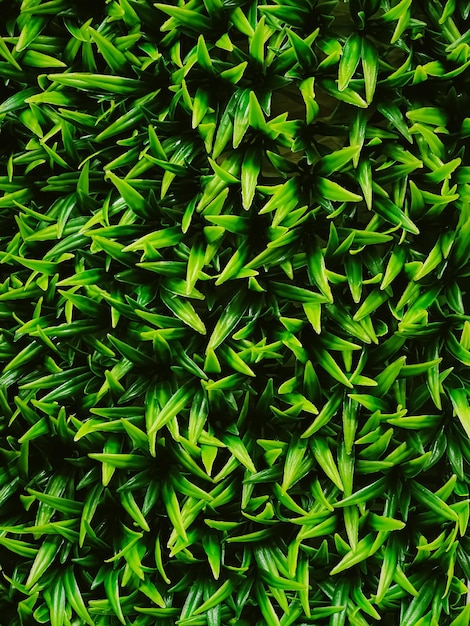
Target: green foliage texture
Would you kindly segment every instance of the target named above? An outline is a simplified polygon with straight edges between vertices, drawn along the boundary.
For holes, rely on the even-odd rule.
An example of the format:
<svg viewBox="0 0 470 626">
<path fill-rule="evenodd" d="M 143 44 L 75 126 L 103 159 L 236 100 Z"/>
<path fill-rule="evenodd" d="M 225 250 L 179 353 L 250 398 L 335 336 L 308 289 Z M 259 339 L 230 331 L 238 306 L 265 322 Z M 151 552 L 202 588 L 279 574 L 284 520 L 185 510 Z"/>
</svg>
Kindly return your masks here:
<svg viewBox="0 0 470 626">
<path fill-rule="evenodd" d="M 346 626 L 350 625 L 467 626 L 469 621 L 470 331 L 470 39 L 468 2 L 432 0 L 178 0 L 0 0 L 0 622 L 5 626 L 115 626 Z"/>
</svg>

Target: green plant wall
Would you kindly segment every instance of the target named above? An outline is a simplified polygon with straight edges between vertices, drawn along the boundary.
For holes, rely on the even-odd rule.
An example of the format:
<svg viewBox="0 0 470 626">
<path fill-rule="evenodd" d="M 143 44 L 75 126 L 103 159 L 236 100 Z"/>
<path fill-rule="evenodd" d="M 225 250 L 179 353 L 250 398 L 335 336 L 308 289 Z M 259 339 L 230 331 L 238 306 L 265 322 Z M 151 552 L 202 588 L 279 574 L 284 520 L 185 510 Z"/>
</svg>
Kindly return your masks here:
<svg viewBox="0 0 470 626">
<path fill-rule="evenodd" d="M 148 0 L 0 0 L 0 623 L 5 626 L 117 626 L 366 626 L 380 620 L 388 626 L 468 626 L 470 568 L 469 506 L 470 418 L 470 188 L 470 47 L 468 2 L 437 1 L 196 0 L 155 3 Z"/>
</svg>

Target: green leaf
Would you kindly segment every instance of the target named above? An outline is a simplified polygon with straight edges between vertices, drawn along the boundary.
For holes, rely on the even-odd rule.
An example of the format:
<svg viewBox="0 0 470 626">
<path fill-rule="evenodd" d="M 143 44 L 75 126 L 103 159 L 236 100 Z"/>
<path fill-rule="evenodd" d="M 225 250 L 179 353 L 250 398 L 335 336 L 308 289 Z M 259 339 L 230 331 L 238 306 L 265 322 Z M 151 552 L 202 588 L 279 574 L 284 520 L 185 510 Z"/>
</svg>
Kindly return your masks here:
<svg viewBox="0 0 470 626">
<path fill-rule="evenodd" d="M 251 39 L 249 49 L 250 55 L 258 64 L 262 66 L 264 62 L 264 45 L 266 37 L 265 32 L 268 30 L 265 26 L 265 16 L 262 16 L 258 23 Z"/>
<path fill-rule="evenodd" d="M 327 350 L 323 349 L 321 350 L 314 350 L 314 353 L 319 364 L 329 375 L 337 381 L 349 388 L 353 388 L 353 385 L 348 378 L 336 361 L 333 358 Z"/>
<path fill-rule="evenodd" d="M 126 621 L 123 613 L 119 593 L 119 570 L 109 570 L 104 577 L 104 586 L 107 597 L 114 613 L 120 622 L 125 625 Z"/>
<path fill-rule="evenodd" d="M 164 482 L 162 486 L 162 495 L 164 504 L 170 520 L 179 536 L 186 542 L 188 541 L 185 525 L 175 492 L 173 488 L 168 482 Z"/>
<path fill-rule="evenodd" d="M 332 482 L 342 491 L 344 490 L 343 484 L 331 451 L 326 439 L 318 437 L 314 439 L 310 439 L 310 445 L 313 453 L 319 465 Z"/>
<path fill-rule="evenodd" d="M 339 90 L 335 82 L 330 79 L 323 79 L 320 83 L 322 87 L 326 90 L 329 95 L 336 99 L 360 108 L 367 108 L 368 104 L 359 94 L 350 87 L 346 87 L 342 90 Z"/>
<path fill-rule="evenodd" d="M 369 534 L 361 540 L 358 543 L 355 549 L 347 553 L 335 567 L 331 570 L 330 575 L 335 575 L 346 570 L 363 561 L 370 555 L 374 543 L 372 535 Z"/>
<path fill-rule="evenodd" d="M 193 612 L 193 615 L 199 615 L 215 607 L 224 601 L 230 596 L 233 591 L 233 585 L 230 580 L 226 580 L 210 597 Z"/>
<path fill-rule="evenodd" d="M 30 495 L 34 495 L 36 499 L 42 502 L 56 510 L 71 515 L 76 515 L 82 512 L 83 503 L 61 497 L 59 497 L 28 488 L 27 490 Z"/>
<path fill-rule="evenodd" d="M 210 32 L 211 28 L 211 20 L 200 13 L 200 12 L 182 7 L 168 5 L 159 3 L 155 3 L 154 6 L 161 11 L 169 15 L 181 28 L 181 26 L 197 33 L 206 32 Z"/>
<path fill-rule="evenodd" d="M 307 448 L 307 440 L 302 440 L 298 441 L 294 439 L 289 446 L 286 456 L 284 467 L 283 481 L 281 487 L 284 491 L 288 491 L 301 477 L 301 468 Z"/>
<path fill-rule="evenodd" d="M 467 394 L 464 388 L 448 388 L 447 392 L 451 400 L 454 411 L 466 433 L 470 438 L 470 408 Z"/>
<path fill-rule="evenodd" d="M 32 67 L 41 68 L 62 67 L 66 67 L 66 63 L 56 58 L 34 50 L 28 49 L 21 58 L 23 63 Z"/>
<path fill-rule="evenodd" d="M 159 412 L 155 415 L 150 411 L 147 412 L 147 431 L 148 435 L 154 434 L 175 417 L 188 405 L 191 399 L 191 393 L 193 390 L 193 385 L 192 381 L 188 381 L 177 390 L 169 399 Z"/>
<path fill-rule="evenodd" d="M 50 620 L 51 626 L 62 626 L 64 622 L 64 617 L 65 591 L 64 586 L 61 579 L 59 578 L 54 583 L 51 590 L 47 589 L 46 601 L 47 603 L 47 596 L 50 596 L 50 601 L 48 602 L 50 611 Z"/>
<path fill-rule="evenodd" d="M 0 539 L 0 545 L 17 555 L 28 559 L 33 558 L 37 555 L 38 548 L 33 546 L 33 545 L 20 540 L 15 539 L 2 536 Z"/>
<path fill-rule="evenodd" d="M 386 488 L 386 477 L 382 477 L 373 483 L 364 487 L 351 495 L 344 498 L 340 501 L 334 504 L 335 507 L 343 507 L 361 504 L 384 493 L 384 489 Z"/>
<path fill-rule="evenodd" d="M 100 462 L 104 465 L 109 465 L 111 468 L 128 469 L 128 470 L 145 468 L 148 464 L 148 460 L 141 456 L 135 454 L 121 453 L 89 453 L 89 457 Z"/>
<path fill-rule="evenodd" d="M 393 250 L 388 262 L 383 278 L 380 289 L 386 289 L 399 274 L 403 267 L 406 259 L 407 253 L 407 248 L 404 246 L 396 246 Z"/>
<path fill-rule="evenodd" d="M 244 444 L 240 438 L 233 435 L 225 435 L 222 439 L 223 442 L 227 447 L 233 456 L 252 473 L 255 474 L 257 470 Z"/>
<path fill-rule="evenodd" d="M 232 298 L 218 320 L 209 339 L 206 350 L 206 355 L 209 350 L 215 350 L 227 337 L 235 328 L 239 324 L 243 317 L 246 310 L 247 305 L 245 301 L 245 296 L 243 292 L 239 292 Z"/>
<path fill-rule="evenodd" d="M 416 235 L 419 234 L 419 230 L 410 218 L 395 204 L 390 200 L 388 198 L 376 197 L 374 204 L 374 209 L 377 214 L 385 220 L 395 225 L 398 225 L 406 231 Z"/>
<path fill-rule="evenodd" d="M 354 301 L 357 305 L 360 302 L 361 298 L 363 282 L 362 271 L 362 266 L 357 257 L 352 257 L 350 256 L 346 258 L 345 263 L 346 276 L 348 280 L 348 284 Z"/>
<path fill-rule="evenodd" d="M 145 211 L 147 205 L 145 200 L 141 194 L 127 181 L 119 178 L 112 172 L 108 171 L 107 176 L 115 186 L 119 193 L 130 209 L 134 210 L 135 209 L 139 212 Z"/>
<path fill-rule="evenodd" d="M 428 489 L 414 480 L 410 480 L 410 490 L 413 496 L 418 502 L 441 518 L 447 519 L 454 522 L 458 522 L 458 514 L 440 498 Z"/>
<path fill-rule="evenodd" d="M 305 79 L 299 84 L 299 88 L 301 92 L 305 104 L 306 110 L 306 124 L 312 124 L 319 112 L 319 105 L 316 99 L 315 94 L 314 87 L 315 81 L 315 77 L 312 76 Z"/>
<path fill-rule="evenodd" d="M 4 41 L 2 36 L 0 39 L 0 55 L 10 64 L 15 68 L 21 72 L 21 67 L 13 55 Z"/>
<path fill-rule="evenodd" d="M 271 283 L 274 292 L 278 297 L 282 297 L 296 302 L 318 304 L 319 304 L 329 301 L 326 297 L 322 295 L 301 287 L 275 281 Z"/>
<path fill-rule="evenodd" d="M 208 91 L 206 89 L 199 87 L 196 91 L 193 102 L 192 128 L 197 128 L 201 123 L 209 108 L 209 100 L 210 100 Z"/>
<path fill-rule="evenodd" d="M 421 588 L 417 596 L 412 599 L 407 609 L 403 615 L 403 619 L 410 624 L 417 624 L 419 619 L 424 616 L 431 602 L 436 590 L 437 579 L 429 579 L 428 583 Z"/>
<path fill-rule="evenodd" d="M 253 128 L 261 131 L 266 130 L 267 127 L 265 119 L 262 108 L 256 95 L 254 91 L 250 91 L 249 96 L 248 115 L 249 125 Z"/>
<path fill-rule="evenodd" d="M 342 393 L 338 392 L 333 392 L 311 425 L 302 433 L 301 438 L 305 438 L 310 437 L 329 422 L 339 409 L 342 399 Z"/>
<path fill-rule="evenodd" d="M 21 52 L 30 46 L 43 30 L 46 24 L 46 19 L 43 17 L 37 17 L 32 19 L 27 16 L 27 19 L 22 24 L 21 32 L 16 44 L 16 52 Z"/>
<path fill-rule="evenodd" d="M 258 603 L 260 609 L 264 619 L 267 626 L 282 626 L 263 585 L 259 582 L 256 587 L 256 596 Z"/>
<path fill-rule="evenodd" d="M 25 585 L 28 590 L 37 582 L 38 582 L 45 572 L 52 564 L 57 555 L 57 551 L 62 539 L 58 537 L 52 537 L 54 538 L 44 540 L 40 546 L 32 565 Z"/>
<path fill-rule="evenodd" d="M 160 293 L 162 300 L 165 304 L 179 319 L 202 335 L 206 335 L 206 329 L 204 323 L 196 312 L 193 306 L 189 301 L 181 299 L 181 298 L 162 289 Z"/>
<path fill-rule="evenodd" d="M 120 498 L 122 506 L 133 519 L 137 524 L 137 525 L 145 531 L 149 532 L 150 528 L 144 516 L 138 506 L 131 491 L 124 490 L 120 494 Z"/>
<path fill-rule="evenodd" d="M 88 26 L 86 30 L 90 34 L 92 39 L 97 46 L 99 51 L 112 71 L 117 74 L 126 67 L 128 63 L 125 55 L 114 45 L 111 40 L 90 26 Z"/>
<path fill-rule="evenodd" d="M 172 247 L 181 241 L 183 237 L 183 233 L 178 226 L 160 229 L 147 234 L 127 246 L 123 248 L 123 252 L 133 252 L 139 250 L 146 250 L 149 248 L 159 248 Z M 133 211 L 134 207 L 129 206 Z"/>
<path fill-rule="evenodd" d="M 386 547 L 383 551 L 383 557 L 376 597 L 377 604 L 381 604 L 393 580 L 398 560 L 399 549 L 398 547 L 398 543 L 393 537 L 387 542 Z"/>
<path fill-rule="evenodd" d="M 261 169 L 261 161 L 259 149 L 251 147 L 246 150 L 241 169 L 241 178 L 242 196 L 243 208 L 247 210 L 251 207 L 254 197 L 259 174 Z"/>
<path fill-rule="evenodd" d="M 350 191 L 349 191 L 335 182 L 320 176 L 317 180 L 317 187 L 318 191 L 322 197 L 328 200 L 343 202 L 358 202 L 362 200 L 361 196 Z"/>
<path fill-rule="evenodd" d="M 70 72 L 62 74 L 50 74 L 47 76 L 50 81 L 69 87 L 86 91 L 97 91 L 103 93 L 110 93 L 120 95 L 129 95 L 139 93 L 142 86 L 138 80 L 125 77 L 101 74 L 93 74 L 85 72 Z"/>
<path fill-rule="evenodd" d="M 239 95 L 235 110 L 233 121 L 233 135 L 232 142 L 233 148 L 237 148 L 240 144 L 249 126 L 249 117 L 247 114 L 250 104 L 251 96 L 252 92 L 247 88 L 246 88 L 239 92 Z"/>
<path fill-rule="evenodd" d="M 333 515 L 319 523 L 309 523 L 305 520 L 297 536 L 297 541 L 304 541 L 305 539 L 309 539 L 321 537 L 327 537 L 333 533 L 337 526 L 337 518 Z"/>
<path fill-rule="evenodd" d="M 233 175 L 223 167 L 216 163 L 213 159 L 209 158 L 209 162 L 216 175 L 226 184 L 235 184 L 240 182 L 238 178 Z"/>
<path fill-rule="evenodd" d="M 348 399 L 344 402 L 342 419 L 343 425 L 343 435 L 346 454 L 349 455 L 352 453 L 356 431 L 358 426 L 358 416 L 359 406 L 358 402 L 354 399 L 353 394 L 348 394 Z"/>
<path fill-rule="evenodd" d="M 412 0 L 401 0 L 398 4 L 391 8 L 385 13 L 381 17 L 382 20 L 387 21 L 394 21 L 400 19 L 406 12 L 410 8 Z"/>
<path fill-rule="evenodd" d="M 332 152 L 323 157 L 317 165 L 317 173 L 323 176 L 328 176 L 335 172 L 338 172 L 344 169 L 344 167 L 349 161 L 354 160 L 360 151 L 358 146 L 347 146 L 343 148 Z"/>
<path fill-rule="evenodd" d="M 399 108 L 396 104 L 388 102 L 387 104 L 379 103 L 377 107 L 379 111 L 391 124 L 395 128 L 401 133 L 409 143 L 413 143 L 413 140 L 402 114 Z"/>
<path fill-rule="evenodd" d="M 378 56 L 378 52 L 376 46 L 365 37 L 362 40 L 362 51 L 361 56 L 365 86 L 366 102 L 370 105 L 373 100 L 377 83 L 379 65 Z"/>
<path fill-rule="evenodd" d="M 6 113 L 26 108 L 31 99 L 36 95 L 36 88 L 29 88 L 17 91 L 3 102 L 0 106 L 0 114 Z"/>
<path fill-rule="evenodd" d="M 447 126 L 448 116 L 445 110 L 437 107 L 419 107 L 421 108 L 412 109 L 406 113 L 406 117 L 412 121 L 435 126 L 443 127 Z"/>
<path fill-rule="evenodd" d="M 370 293 L 356 312 L 353 317 L 354 321 L 360 321 L 375 311 L 388 299 L 388 295 L 383 291 L 376 289 Z"/>
<path fill-rule="evenodd" d="M 338 79 L 338 90 L 343 91 L 347 88 L 351 79 L 355 72 L 360 60 L 362 45 L 362 38 L 360 34 L 354 31 L 348 38 L 344 44 L 339 66 Z"/>
</svg>

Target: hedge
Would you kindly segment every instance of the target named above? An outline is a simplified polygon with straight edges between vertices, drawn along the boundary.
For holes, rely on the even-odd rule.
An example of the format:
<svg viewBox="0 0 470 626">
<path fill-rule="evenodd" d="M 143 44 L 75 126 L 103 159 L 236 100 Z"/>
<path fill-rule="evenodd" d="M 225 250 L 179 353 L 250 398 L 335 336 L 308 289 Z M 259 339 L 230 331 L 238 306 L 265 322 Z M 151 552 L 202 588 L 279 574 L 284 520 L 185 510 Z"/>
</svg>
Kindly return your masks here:
<svg viewBox="0 0 470 626">
<path fill-rule="evenodd" d="M 191 626 L 366 626 L 380 620 L 390 626 L 466 626 L 469 622 L 470 304 L 470 69 L 469 4 L 452 0 L 350 0 L 173 0 L 156 4 L 148 0 L 0 0 L 0 620 L 4 625 Z"/>
</svg>

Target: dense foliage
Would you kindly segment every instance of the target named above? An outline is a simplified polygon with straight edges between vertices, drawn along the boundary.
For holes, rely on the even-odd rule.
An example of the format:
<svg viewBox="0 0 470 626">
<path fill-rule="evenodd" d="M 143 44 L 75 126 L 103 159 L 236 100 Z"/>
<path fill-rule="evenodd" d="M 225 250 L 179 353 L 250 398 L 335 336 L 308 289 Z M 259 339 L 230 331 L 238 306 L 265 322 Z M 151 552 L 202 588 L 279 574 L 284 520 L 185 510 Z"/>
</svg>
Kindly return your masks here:
<svg viewBox="0 0 470 626">
<path fill-rule="evenodd" d="M 469 499 L 470 425 L 470 264 L 470 106 L 468 2 L 343 0 L 194 0 L 153 4 L 150 0 L 1 0 L 0 7 L 0 622 L 7 625 L 262 626 L 296 625 L 366 626 L 381 618 L 386 625 L 468 626 L 467 582 L 470 577 Z"/>
</svg>

